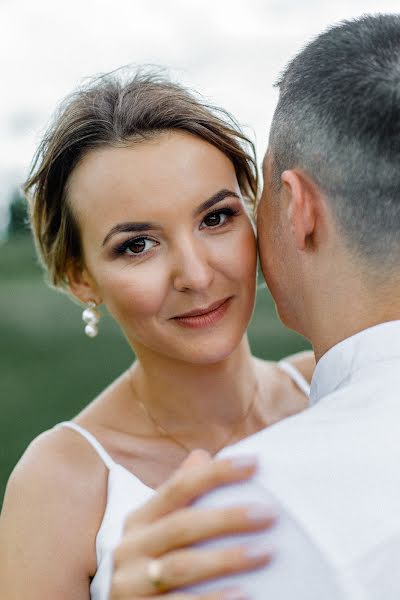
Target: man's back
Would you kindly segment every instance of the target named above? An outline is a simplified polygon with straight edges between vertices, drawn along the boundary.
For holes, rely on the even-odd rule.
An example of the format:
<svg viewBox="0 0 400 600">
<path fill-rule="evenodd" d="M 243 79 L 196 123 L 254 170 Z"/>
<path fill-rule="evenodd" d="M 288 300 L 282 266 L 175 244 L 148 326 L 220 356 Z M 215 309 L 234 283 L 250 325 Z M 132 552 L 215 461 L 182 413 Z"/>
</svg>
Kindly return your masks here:
<svg viewBox="0 0 400 600">
<path fill-rule="evenodd" d="M 254 436 L 225 451 L 224 456 L 248 453 L 256 453 L 260 460 L 260 470 L 253 482 L 225 490 L 218 490 L 200 503 L 225 505 L 239 502 L 272 500 L 282 509 L 281 522 L 272 533 L 257 536 L 276 545 L 277 557 L 269 567 L 255 573 L 235 578 L 256 598 L 277 598 L 284 600 L 294 593 L 297 599 L 319 597 L 324 592 L 324 598 L 360 598 L 393 600 L 400 598 L 400 447 L 400 321 L 380 325 L 364 331 L 339 344 L 323 357 L 317 367 L 312 386 L 312 401 L 317 402 L 312 408 Z M 255 535 L 250 542 L 256 543 Z"/>
</svg>

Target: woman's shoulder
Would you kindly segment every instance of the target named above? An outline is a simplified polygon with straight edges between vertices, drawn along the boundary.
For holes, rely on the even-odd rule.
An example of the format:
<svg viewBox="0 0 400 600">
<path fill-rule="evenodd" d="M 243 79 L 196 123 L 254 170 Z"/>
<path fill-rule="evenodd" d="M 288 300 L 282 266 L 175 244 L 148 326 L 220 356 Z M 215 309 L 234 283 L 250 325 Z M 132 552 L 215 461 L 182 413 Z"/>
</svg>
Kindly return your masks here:
<svg viewBox="0 0 400 600">
<path fill-rule="evenodd" d="M 303 410 L 309 406 L 309 385 L 315 365 L 315 360 L 312 352 L 306 351 L 287 356 L 278 362 L 260 360 L 261 375 L 267 397 L 271 406 L 275 407 L 275 415 L 271 422 L 278 420 L 299 412 Z M 290 367 L 284 366 L 281 362 L 288 363 Z"/>
<path fill-rule="evenodd" d="M 278 361 L 270 361 L 259 358 L 256 359 L 264 373 L 270 378 L 275 376 L 278 380 L 282 378 L 283 370 L 280 363 L 287 363 L 296 369 L 308 383 L 310 383 L 315 369 L 316 363 L 314 353 L 308 350 L 304 350 L 287 356 Z"/>
<path fill-rule="evenodd" d="M 10 536 L 20 536 L 19 542 L 22 546 L 31 544 L 32 539 L 37 548 L 39 540 L 44 555 L 51 553 L 51 549 L 59 554 L 61 550 L 56 546 L 62 538 L 64 553 L 73 550 L 74 555 L 85 562 L 85 567 L 91 571 L 96 568 L 94 547 L 93 543 L 103 514 L 106 500 L 107 473 L 102 463 L 88 445 L 86 441 L 67 429 L 55 428 L 41 434 L 31 442 L 10 476 L 6 491 L 2 514 L 3 528 L 8 529 Z M 19 525 L 17 529 L 14 525 L 17 521 Z"/>
<path fill-rule="evenodd" d="M 310 384 L 316 366 L 316 362 L 314 352 L 310 350 L 305 350 L 289 355 L 282 360 L 288 363 L 298 370 L 305 379 Z"/>
<path fill-rule="evenodd" d="M 83 487 L 87 488 L 87 479 L 94 479 L 97 473 L 103 475 L 99 479 L 104 478 L 104 467 L 85 440 L 66 428 L 56 427 L 40 434 L 31 442 L 20 459 L 11 475 L 10 481 L 26 486 L 33 484 L 37 490 L 39 484 L 45 487 L 47 492 L 54 488 L 54 494 L 59 492 L 58 485 L 62 484 L 64 492 L 70 489 L 73 494 Z"/>
</svg>

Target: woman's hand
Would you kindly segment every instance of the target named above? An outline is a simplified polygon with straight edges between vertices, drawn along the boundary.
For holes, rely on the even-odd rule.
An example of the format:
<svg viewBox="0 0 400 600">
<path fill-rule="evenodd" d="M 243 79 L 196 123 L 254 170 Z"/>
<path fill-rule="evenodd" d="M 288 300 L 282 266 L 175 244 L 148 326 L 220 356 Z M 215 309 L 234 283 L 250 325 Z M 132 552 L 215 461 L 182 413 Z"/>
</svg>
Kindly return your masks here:
<svg viewBox="0 0 400 600">
<path fill-rule="evenodd" d="M 167 600 L 238 600 L 244 597 L 237 588 L 200 595 L 178 590 L 202 581 L 268 564 L 272 554 L 265 549 L 236 544 L 222 549 L 205 549 L 191 546 L 218 536 L 263 530 L 273 525 L 275 517 L 271 509 L 262 505 L 217 509 L 191 509 L 190 504 L 197 498 L 215 487 L 251 478 L 256 469 L 256 463 L 250 459 L 226 459 L 214 461 L 206 452 L 199 450 L 193 452 L 183 464 L 146 504 L 130 514 L 126 521 L 123 538 L 114 555 L 114 568 L 110 600 L 138 600 L 150 596 Z"/>
</svg>

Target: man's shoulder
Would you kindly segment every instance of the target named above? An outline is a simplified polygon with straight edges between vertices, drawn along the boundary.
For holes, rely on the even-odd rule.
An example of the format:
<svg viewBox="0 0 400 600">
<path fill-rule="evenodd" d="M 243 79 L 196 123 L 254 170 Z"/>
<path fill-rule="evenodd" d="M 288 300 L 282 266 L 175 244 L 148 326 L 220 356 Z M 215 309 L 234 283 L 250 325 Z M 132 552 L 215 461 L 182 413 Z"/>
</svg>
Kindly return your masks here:
<svg viewBox="0 0 400 600">
<path fill-rule="evenodd" d="M 400 406 L 397 389 L 388 373 L 386 378 L 354 378 L 341 388 L 335 390 L 310 407 L 258 432 L 223 450 L 221 456 L 248 454 L 256 455 L 262 465 L 271 473 L 284 471 L 288 473 L 294 470 L 308 473 L 326 471 L 327 464 L 333 468 L 343 468 L 344 473 L 354 462 L 369 463 L 371 467 L 380 468 L 380 464 L 388 461 L 385 472 L 394 464 L 393 459 L 400 460 L 400 445 L 398 441 L 398 423 L 400 419 Z"/>
<path fill-rule="evenodd" d="M 393 390 L 380 394 L 387 386 L 387 381 L 361 382 L 354 379 L 346 386 L 321 399 L 316 405 L 252 436 L 225 450 L 224 456 L 247 454 L 256 455 L 259 461 L 259 469 L 254 481 L 258 488 L 272 494 L 324 551 L 343 564 L 350 564 L 355 556 L 361 556 L 375 547 L 378 539 L 384 544 L 395 532 L 400 532 L 400 516 L 397 508 L 400 502 L 400 445 L 398 439 L 398 424 L 400 416 L 400 404 Z"/>
</svg>

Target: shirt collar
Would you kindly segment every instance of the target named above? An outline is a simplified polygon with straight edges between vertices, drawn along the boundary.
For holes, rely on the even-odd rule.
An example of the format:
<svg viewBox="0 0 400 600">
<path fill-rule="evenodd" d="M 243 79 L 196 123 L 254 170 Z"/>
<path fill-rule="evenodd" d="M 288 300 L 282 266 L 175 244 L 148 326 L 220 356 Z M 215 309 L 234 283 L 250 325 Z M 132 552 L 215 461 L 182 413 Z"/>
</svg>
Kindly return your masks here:
<svg viewBox="0 0 400 600">
<path fill-rule="evenodd" d="M 338 389 L 348 378 L 355 371 L 376 362 L 391 359 L 395 357 L 400 357 L 400 320 L 380 324 L 364 330 L 344 340 L 333 347 L 324 354 L 317 364 L 311 383 L 310 400 L 311 406 L 322 398 Z"/>
</svg>

